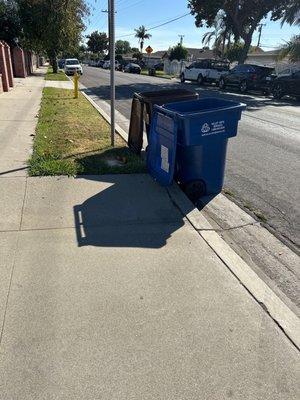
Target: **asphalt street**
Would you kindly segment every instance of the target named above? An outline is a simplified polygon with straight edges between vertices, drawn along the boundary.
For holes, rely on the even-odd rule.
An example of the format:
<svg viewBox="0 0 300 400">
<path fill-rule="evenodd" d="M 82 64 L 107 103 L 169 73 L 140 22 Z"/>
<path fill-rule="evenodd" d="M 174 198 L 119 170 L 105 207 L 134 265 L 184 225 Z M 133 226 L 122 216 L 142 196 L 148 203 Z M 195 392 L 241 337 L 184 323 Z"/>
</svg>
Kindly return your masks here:
<svg viewBox="0 0 300 400">
<path fill-rule="evenodd" d="M 196 90 L 201 97 L 219 97 L 237 100 L 247 104 L 247 109 L 244 113 L 240 122 L 238 136 L 230 140 L 227 155 L 225 182 L 225 189 L 234 199 L 245 207 L 255 211 L 277 235 L 292 245 L 299 247 L 300 243 L 300 233 L 299 229 L 300 215 L 299 209 L 300 195 L 300 103 L 292 99 L 285 99 L 278 101 L 255 94 L 240 95 L 236 92 L 219 92 L 217 88 L 210 86 L 199 87 L 195 84 L 189 83 L 182 84 L 175 80 L 169 80 L 160 78 L 116 72 L 116 109 L 129 119 L 132 96 L 134 92 L 157 90 L 174 87 Z M 109 76 L 109 71 L 91 67 L 85 67 L 81 82 L 85 86 L 100 99 L 109 102 L 110 95 Z"/>
</svg>

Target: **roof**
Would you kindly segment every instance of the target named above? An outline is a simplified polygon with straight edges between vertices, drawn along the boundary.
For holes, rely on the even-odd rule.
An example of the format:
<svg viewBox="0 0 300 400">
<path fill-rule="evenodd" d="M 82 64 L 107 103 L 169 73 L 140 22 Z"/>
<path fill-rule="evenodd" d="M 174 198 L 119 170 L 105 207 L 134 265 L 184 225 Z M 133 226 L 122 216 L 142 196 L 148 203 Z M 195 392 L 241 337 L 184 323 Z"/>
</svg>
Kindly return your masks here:
<svg viewBox="0 0 300 400">
<path fill-rule="evenodd" d="M 194 60 L 199 59 L 210 59 L 215 58 L 215 56 L 213 50 L 208 49 L 202 50 L 204 49 L 194 48 L 187 48 L 188 52 L 188 57 Z"/>
<path fill-rule="evenodd" d="M 249 52 L 249 54 L 262 54 L 266 52 L 261 48 L 256 46 L 251 46 Z"/>
<path fill-rule="evenodd" d="M 278 48 L 277 50 L 265 51 L 261 53 L 252 52 L 248 53 L 248 57 L 264 57 L 268 56 L 269 57 L 277 57 L 280 51 Z"/>
<path fill-rule="evenodd" d="M 154 58 L 163 58 L 167 55 L 168 51 L 169 50 L 160 50 L 162 51 L 158 51 L 151 53 L 151 55 L 150 56 Z"/>
</svg>

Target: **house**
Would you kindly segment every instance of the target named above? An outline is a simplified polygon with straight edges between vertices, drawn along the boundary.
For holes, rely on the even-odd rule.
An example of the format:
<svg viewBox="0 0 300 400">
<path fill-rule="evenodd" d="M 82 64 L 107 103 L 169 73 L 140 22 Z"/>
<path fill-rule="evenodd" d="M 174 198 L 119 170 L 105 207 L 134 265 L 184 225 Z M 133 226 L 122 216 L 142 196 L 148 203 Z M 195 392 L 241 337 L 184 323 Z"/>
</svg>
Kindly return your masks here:
<svg viewBox="0 0 300 400">
<path fill-rule="evenodd" d="M 279 50 L 265 51 L 261 49 L 258 50 L 260 51 L 256 50 L 250 53 L 248 53 L 248 56 L 245 63 L 262 65 L 266 66 L 275 67 L 278 62 L 277 59 L 279 52 Z"/>
<path fill-rule="evenodd" d="M 200 59 L 210 59 L 215 58 L 214 51 L 207 48 L 202 49 L 200 48 L 187 48 L 188 52 L 188 55 L 187 60 L 190 62 Z M 169 51 L 167 50 L 162 50 L 151 53 L 151 55 L 145 55 L 143 56 L 143 60 L 147 66 L 152 67 L 153 65 L 168 59 Z"/>
<path fill-rule="evenodd" d="M 199 49 L 197 48 L 187 48 L 188 52 L 188 61 L 192 61 L 204 59 L 212 59 L 216 58 L 214 51 L 208 48 Z"/>
<path fill-rule="evenodd" d="M 300 66 L 300 63 L 291 63 L 288 58 L 282 60 L 278 60 L 278 56 L 280 51 L 279 49 L 270 51 L 264 51 L 260 49 L 262 51 L 249 53 L 247 58 L 246 63 L 261 65 L 275 68 L 276 73 L 280 73 L 284 71 L 287 73 L 291 73 L 292 71 L 299 70 Z"/>
</svg>

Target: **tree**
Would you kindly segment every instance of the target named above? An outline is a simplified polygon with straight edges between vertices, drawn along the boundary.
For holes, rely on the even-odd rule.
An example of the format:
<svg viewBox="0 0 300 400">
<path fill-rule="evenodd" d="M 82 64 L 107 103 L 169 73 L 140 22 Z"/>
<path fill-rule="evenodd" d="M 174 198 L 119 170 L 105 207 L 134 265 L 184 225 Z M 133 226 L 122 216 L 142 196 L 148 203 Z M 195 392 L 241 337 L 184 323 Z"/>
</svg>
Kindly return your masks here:
<svg viewBox="0 0 300 400">
<path fill-rule="evenodd" d="M 131 52 L 134 53 L 139 53 L 140 52 L 139 48 L 137 48 L 133 47 L 132 49 L 131 47 Z"/>
<path fill-rule="evenodd" d="M 240 41 L 239 41 L 232 44 L 228 47 L 226 49 L 224 53 L 224 58 L 228 59 L 230 62 L 237 61 L 239 60 L 240 56 L 243 51 L 243 43 Z M 257 50 L 257 46 L 250 46 L 248 53 L 255 53 Z"/>
<path fill-rule="evenodd" d="M 196 26 L 201 27 L 206 26 L 211 28 L 220 12 L 226 16 L 226 26 L 228 30 L 232 31 L 236 43 L 241 38 L 243 42 L 243 48 L 240 54 L 238 62 L 243 64 L 247 56 L 251 43 L 253 34 L 260 21 L 270 13 L 271 19 L 274 20 L 278 20 L 284 18 L 285 12 L 288 6 L 300 0 L 249 0 L 245 1 L 237 0 L 209 0 L 189 0 L 189 6 L 193 15 L 195 15 L 195 20 Z"/>
<path fill-rule="evenodd" d="M 296 62 L 300 61 L 300 35 L 296 35 L 291 38 L 286 44 L 281 47 L 278 59 L 281 60 L 287 57 L 288 57 L 291 62 Z"/>
<path fill-rule="evenodd" d="M 139 28 L 135 29 L 135 37 L 139 39 L 138 40 L 140 45 L 140 51 L 142 54 L 143 50 L 144 42 L 146 39 L 150 39 L 150 38 L 152 35 L 148 33 L 146 33 L 146 29 L 144 25 L 141 25 Z"/>
<path fill-rule="evenodd" d="M 16 0 L 19 6 L 20 23 L 22 27 L 22 31 L 24 35 L 23 42 L 28 47 L 34 50 L 46 52 L 50 60 L 54 73 L 57 73 L 57 56 L 60 52 L 71 53 L 77 50 L 81 39 L 82 30 L 84 29 L 84 19 L 88 12 L 88 8 L 84 0 Z"/>
<path fill-rule="evenodd" d="M 118 62 L 122 64 L 123 62 L 123 58 L 121 54 L 116 54 L 115 58 Z"/>
<path fill-rule="evenodd" d="M 181 61 L 179 60 L 184 60 L 187 58 L 188 54 L 188 50 L 183 46 L 180 43 L 170 49 L 169 60 L 171 61 L 175 59 Z"/>
<path fill-rule="evenodd" d="M 87 50 L 95 54 L 98 53 L 103 54 L 106 49 L 107 51 L 108 47 L 108 38 L 106 32 L 101 32 L 95 31 L 88 35 L 87 36 L 88 39 L 87 44 Z"/>
<path fill-rule="evenodd" d="M 115 48 L 116 54 L 120 54 L 121 55 L 123 54 L 127 54 L 132 51 L 131 50 L 130 44 L 129 42 L 125 40 L 126 41 L 121 40 L 117 40 L 115 44 Z"/>
<path fill-rule="evenodd" d="M 286 6 L 283 13 L 284 13 L 282 20 L 282 25 L 285 23 L 287 23 L 291 25 L 300 25 L 300 0 L 294 0 L 296 1 L 292 2 Z"/>
<path fill-rule="evenodd" d="M 136 51 L 132 53 L 132 57 L 138 60 L 139 61 L 141 61 L 143 59 L 143 55 L 139 50 L 138 48 L 137 51 Z"/>
<path fill-rule="evenodd" d="M 231 28 L 230 30 L 230 25 L 227 21 L 226 15 L 222 12 L 217 14 L 212 26 L 214 30 L 205 33 L 202 39 L 202 43 L 205 45 L 209 45 L 212 40 L 214 40 L 213 48 L 214 52 L 217 56 L 224 57 L 226 39 L 228 48 L 229 47 L 230 41 L 230 37 L 232 33 Z"/>
<path fill-rule="evenodd" d="M 243 43 L 241 43 L 240 41 L 233 44 L 233 45 L 226 49 L 225 54 L 224 52 L 224 57 L 230 61 L 230 62 L 237 61 L 241 58 L 241 54 L 243 53 Z"/>
<path fill-rule="evenodd" d="M 21 32 L 21 29 L 19 15 L 18 6 L 15 0 L 0 0 L 0 39 L 5 41 L 14 47 L 18 43 Z"/>
</svg>

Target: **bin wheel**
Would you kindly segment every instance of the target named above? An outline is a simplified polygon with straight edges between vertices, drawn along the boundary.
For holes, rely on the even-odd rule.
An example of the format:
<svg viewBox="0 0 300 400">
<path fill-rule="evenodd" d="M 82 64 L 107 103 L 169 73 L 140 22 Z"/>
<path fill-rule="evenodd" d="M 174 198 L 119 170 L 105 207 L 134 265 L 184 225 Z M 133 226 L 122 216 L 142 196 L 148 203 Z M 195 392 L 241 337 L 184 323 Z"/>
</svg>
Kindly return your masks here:
<svg viewBox="0 0 300 400">
<path fill-rule="evenodd" d="M 199 74 L 197 79 L 197 83 L 200 85 L 204 84 L 203 83 L 203 79 L 204 81 L 203 76 L 202 74 Z"/>
<path fill-rule="evenodd" d="M 196 202 L 198 200 L 203 196 L 206 194 L 206 187 L 205 183 L 201 180 L 197 180 L 182 184 L 183 190 L 192 202 Z"/>
<path fill-rule="evenodd" d="M 272 92 L 274 99 L 276 99 L 280 100 L 284 95 L 284 91 L 283 87 L 280 83 L 276 83 L 278 84 L 274 85 Z"/>
<path fill-rule="evenodd" d="M 185 81 L 185 77 L 183 73 L 180 75 L 180 79 L 181 83 L 184 83 Z"/>
<path fill-rule="evenodd" d="M 222 90 L 224 90 L 226 86 L 225 82 L 223 78 L 222 77 L 219 81 L 219 88 Z"/>
<path fill-rule="evenodd" d="M 248 88 L 247 82 L 248 81 L 244 80 L 240 83 L 239 88 L 241 93 L 246 93 Z"/>
</svg>

